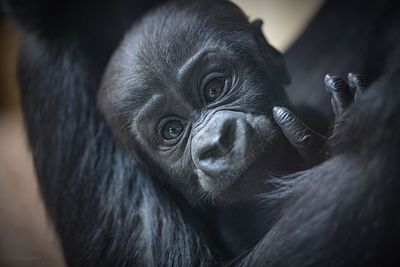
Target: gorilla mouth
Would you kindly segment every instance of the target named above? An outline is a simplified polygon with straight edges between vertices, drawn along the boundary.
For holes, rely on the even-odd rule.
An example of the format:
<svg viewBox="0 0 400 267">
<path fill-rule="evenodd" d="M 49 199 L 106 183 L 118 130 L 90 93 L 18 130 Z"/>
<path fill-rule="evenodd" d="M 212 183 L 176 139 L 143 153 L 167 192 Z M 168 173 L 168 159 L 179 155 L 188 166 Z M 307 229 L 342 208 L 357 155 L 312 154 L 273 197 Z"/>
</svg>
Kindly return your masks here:
<svg viewBox="0 0 400 267">
<path fill-rule="evenodd" d="M 197 168 L 196 173 L 200 187 L 206 193 L 213 199 L 232 199 L 241 200 L 252 197 L 265 191 L 266 186 L 264 178 L 269 177 L 268 168 L 266 168 L 266 163 L 271 157 L 271 153 L 261 151 L 258 153 L 251 153 L 247 156 L 242 158 L 240 161 L 246 164 L 237 163 L 238 168 L 234 170 L 229 170 L 216 174 L 208 174 Z M 232 197 L 232 194 L 239 196 L 237 197 Z"/>
<path fill-rule="evenodd" d="M 232 175 L 224 174 L 212 176 L 205 173 L 201 170 L 196 168 L 196 172 L 198 179 L 199 184 L 203 191 L 208 193 L 213 198 L 217 196 L 223 192 L 223 191 L 227 190 L 238 180 L 239 176 L 237 175 Z"/>
</svg>

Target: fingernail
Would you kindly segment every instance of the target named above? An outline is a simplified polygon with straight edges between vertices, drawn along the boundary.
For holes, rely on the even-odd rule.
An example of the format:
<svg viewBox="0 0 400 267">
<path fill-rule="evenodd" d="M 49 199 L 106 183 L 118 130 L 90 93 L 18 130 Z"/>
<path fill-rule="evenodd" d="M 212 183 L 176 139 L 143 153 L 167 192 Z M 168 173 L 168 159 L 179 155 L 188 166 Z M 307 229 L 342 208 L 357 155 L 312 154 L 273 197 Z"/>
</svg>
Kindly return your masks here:
<svg viewBox="0 0 400 267">
<path fill-rule="evenodd" d="M 278 112 L 281 108 L 282 107 L 276 106 L 273 107 L 273 112 Z"/>
<path fill-rule="evenodd" d="M 278 120 L 279 122 L 280 123 L 285 123 L 289 118 L 289 113 L 286 112 L 285 108 L 277 106 L 276 105 L 273 109 L 273 116 L 277 122 Z"/>
<path fill-rule="evenodd" d="M 329 73 L 328 72 L 325 76 L 324 81 L 326 82 L 332 78 L 332 75 Z"/>
<path fill-rule="evenodd" d="M 329 93 L 331 93 L 330 88 L 329 88 L 331 84 L 333 79 L 332 80 L 332 75 L 329 73 L 327 73 L 324 79 L 325 86 L 325 90 Z"/>
</svg>

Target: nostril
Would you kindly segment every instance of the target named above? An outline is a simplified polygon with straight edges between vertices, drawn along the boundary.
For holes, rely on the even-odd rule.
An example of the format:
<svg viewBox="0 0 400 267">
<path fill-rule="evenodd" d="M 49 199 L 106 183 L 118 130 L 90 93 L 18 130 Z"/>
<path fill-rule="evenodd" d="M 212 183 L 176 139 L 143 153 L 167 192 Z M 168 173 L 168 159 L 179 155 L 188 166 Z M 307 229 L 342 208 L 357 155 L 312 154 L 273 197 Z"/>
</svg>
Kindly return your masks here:
<svg viewBox="0 0 400 267">
<path fill-rule="evenodd" d="M 216 159 L 221 157 L 219 150 L 217 146 L 211 146 L 213 147 L 208 147 L 203 150 L 199 155 L 199 160 L 202 161 L 209 159 Z"/>
<path fill-rule="evenodd" d="M 228 120 L 230 121 L 225 121 L 221 129 L 218 142 L 222 149 L 225 149 L 223 148 L 230 150 L 232 147 L 234 143 L 234 141 L 236 137 L 236 120 Z"/>
</svg>

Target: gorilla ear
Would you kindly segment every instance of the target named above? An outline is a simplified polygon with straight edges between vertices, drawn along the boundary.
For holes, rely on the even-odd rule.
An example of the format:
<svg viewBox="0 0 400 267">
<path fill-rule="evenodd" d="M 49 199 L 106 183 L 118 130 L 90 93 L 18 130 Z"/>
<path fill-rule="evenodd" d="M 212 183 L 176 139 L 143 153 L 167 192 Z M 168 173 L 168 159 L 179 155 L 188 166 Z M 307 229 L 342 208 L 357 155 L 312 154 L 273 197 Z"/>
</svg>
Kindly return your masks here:
<svg viewBox="0 0 400 267">
<path fill-rule="evenodd" d="M 266 67 L 269 73 L 278 78 L 280 83 L 286 85 L 290 83 L 290 77 L 287 71 L 285 64 L 283 55 L 277 50 L 269 44 L 264 35 L 262 29 L 263 22 L 261 19 L 257 19 L 251 23 L 253 29 L 257 39 L 258 45 L 262 53 L 262 56 L 268 63 Z M 271 64 L 270 66 L 269 61 Z"/>
</svg>

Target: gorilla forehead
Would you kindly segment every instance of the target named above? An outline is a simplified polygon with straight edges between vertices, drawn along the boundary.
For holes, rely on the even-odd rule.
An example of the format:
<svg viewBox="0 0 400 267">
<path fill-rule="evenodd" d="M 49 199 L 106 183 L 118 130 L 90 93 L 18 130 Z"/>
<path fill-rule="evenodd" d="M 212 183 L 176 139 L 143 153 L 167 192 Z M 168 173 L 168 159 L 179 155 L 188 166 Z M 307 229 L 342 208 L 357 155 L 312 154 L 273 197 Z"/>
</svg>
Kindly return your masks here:
<svg viewBox="0 0 400 267">
<path fill-rule="evenodd" d="M 135 24 L 126 35 L 120 46 L 114 54 L 103 79 L 102 91 L 107 95 L 101 99 L 107 99 L 109 107 L 115 110 L 122 115 L 125 110 L 131 114 L 140 108 L 158 90 L 164 90 L 169 89 L 176 90 L 175 86 L 183 69 L 198 56 L 207 51 L 220 51 L 224 54 L 233 54 L 238 58 L 248 58 L 248 54 L 256 50 L 257 45 L 254 39 L 254 35 L 247 18 L 239 8 L 230 2 L 214 0 L 210 1 L 179 1 L 166 4 L 152 11 Z"/>
<path fill-rule="evenodd" d="M 149 80 L 156 80 L 164 82 L 174 78 L 181 65 L 191 57 L 202 49 L 218 47 L 225 47 L 239 54 L 250 50 L 243 46 L 252 46 L 252 41 L 243 44 L 242 40 L 252 40 L 248 21 L 244 14 L 234 5 L 227 1 L 195 1 L 196 4 L 190 4 L 185 1 L 165 5 L 155 10 L 146 16 L 134 26 L 126 36 L 121 46 L 122 50 L 121 57 L 129 61 L 131 66 L 130 70 L 137 82 L 149 82 Z"/>
<path fill-rule="evenodd" d="M 139 60 L 138 63 L 144 63 L 143 66 L 151 66 L 158 67 L 158 70 L 168 69 L 173 70 L 182 63 L 182 61 L 194 52 L 205 46 L 220 45 L 234 46 L 238 41 L 248 37 L 249 27 L 247 18 L 238 7 L 229 2 L 214 0 L 212 1 L 181 1 L 170 3 L 159 8 L 150 13 L 135 25 L 127 36 L 126 41 L 132 46 L 130 50 L 137 54 Z M 241 42 L 239 46 L 244 46 Z"/>
</svg>

